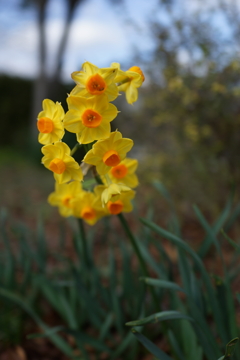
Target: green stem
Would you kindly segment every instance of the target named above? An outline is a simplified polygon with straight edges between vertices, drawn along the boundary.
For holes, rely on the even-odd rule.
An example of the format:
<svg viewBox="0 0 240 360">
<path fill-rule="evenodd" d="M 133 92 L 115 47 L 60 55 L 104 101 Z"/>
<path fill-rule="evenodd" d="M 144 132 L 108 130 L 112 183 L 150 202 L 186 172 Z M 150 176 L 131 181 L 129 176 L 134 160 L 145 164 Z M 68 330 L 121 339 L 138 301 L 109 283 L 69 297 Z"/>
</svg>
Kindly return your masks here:
<svg viewBox="0 0 240 360">
<path fill-rule="evenodd" d="M 105 174 L 105 178 L 107 182 L 107 184 L 108 186 L 112 184 L 112 182 L 108 174 Z"/>
<path fill-rule="evenodd" d="M 131 81 L 132 80 L 128 77 L 127 76 L 124 80 L 117 84 L 117 86 L 120 86 L 126 83 Z"/>
<path fill-rule="evenodd" d="M 80 236 L 82 245 L 83 259 L 83 260 L 86 265 L 86 267 L 90 268 L 91 264 L 91 262 L 89 258 L 88 250 L 87 245 L 87 240 L 85 231 L 84 224 L 82 219 L 78 219 L 79 228 L 80 232 Z"/>
<path fill-rule="evenodd" d="M 125 218 L 121 212 L 118 216 L 123 227 L 125 231 L 128 236 L 134 250 L 138 258 L 142 269 L 145 276 L 147 277 L 149 276 L 147 268 L 144 260 L 139 248 L 136 240 L 130 229 L 130 228 Z"/>
<path fill-rule="evenodd" d="M 95 165 L 93 168 L 92 166 L 92 169 L 93 175 L 95 179 L 98 184 L 103 185 L 103 183 L 99 175 L 97 173 Z"/>
<path fill-rule="evenodd" d="M 118 216 L 123 227 L 127 235 L 136 254 L 139 260 L 144 276 L 149 277 L 149 275 L 146 264 L 139 247 L 137 241 L 132 232 L 125 218 L 121 212 Z M 160 307 L 158 299 L 155 291 L 154 288 L 150 287 L 150 290 L 157 309 L 159 310 Z"/>
<path fill-rule="evenodd" d="M 71 149 L 70 155 L 73 156 L 73 154 L 77 151 L 80 146 L 81 148 L 81 144 L 77 143 L 72 150 Z"/>
</svg>

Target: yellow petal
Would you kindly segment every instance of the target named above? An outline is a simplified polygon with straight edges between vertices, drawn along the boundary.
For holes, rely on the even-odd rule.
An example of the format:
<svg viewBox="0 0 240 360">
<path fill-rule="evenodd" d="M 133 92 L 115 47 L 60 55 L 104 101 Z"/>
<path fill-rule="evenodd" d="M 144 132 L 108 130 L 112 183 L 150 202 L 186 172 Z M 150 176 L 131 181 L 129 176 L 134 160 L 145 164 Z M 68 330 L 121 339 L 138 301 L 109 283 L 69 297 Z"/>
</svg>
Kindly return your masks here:
<svg viewBox="0 0 240 360">
<path fill-rule="evenodd" d="M 107 89 L 106 89 L 105 93 L 108 97 L 109 101 L 113 101 L 114 100 L 118 97 L 119 93 L 118 87 L 117 87 L 114 82 L 113 84 L 108 85 Z"/>
<path fill-rule="evenodd" d="M 107 174 L 110 168 L 102 162 L 101 162 L 97 164 L 96 167 L 98 174 L 101 175 Z"/>
<path fill-rule="evenodd" d="M 69 217 L 73 215 L 73 212 L 71 208 L 68 208 L 64 206 L 59 206 L 59 212 L 61 216 L 65 217 Z"/>
<path fill-rule="evenodd" d="M 61 174 L 59 174 L 53 173 L 55 180 L 60 184 L 66 183 L 67 182 L 71 180 L 71 174 L 67 171 L 65 171 Z"/>
<path fill-rule="evenodd" d="M 43 110 L 46 112 L 48 118 L 49 117 L 51 120 L 54 116 L 54 114 L 56 110 L 55 105 L 55 104 L 52 100 L 46 99 L 44 99 L 42 103 Z"/>
<path fill-rule="evenodd" d="M 81 71 L 76 71 L 71 74 L 71 76 L 72 78 L 80 88 L 85 87 L 86 79 L 87 81 L 88 76 L 85 72 Z"/>
<path fill-rule="evenodd" d="M 88 77 L 89 75 L 93 75 L 98 72 L 99 72 L 99 68 L 91 63 L 89 62 L 84 62 L 82 66 L 83 70 L 87 73 Z"/>
<path fill-rule="evenodd" d="M 99 160 L 101 159 L 98 154 L 94 154 L 93 149 L 89 151 L 88 152 L 85 156 L 83 160 L 84 162 L 89 164 L 96 165 Z"/>
<path fill-rule="evenodd" d="M 132 139 L 124 138 L 123 138 L 116 141 L 115 146 L 116 149 L 120 155 L 124 155 L 125 158 L 126 154 L 126 153 L 130 151 L 134 144 Z"/>
<path fill-rule="evenodd" d="M 132 188 L 133 188 L 137 187 L 139 183 L 138 178 L 136 175 L 137 174 L 127 174 L 125 178 L 120 180 L 122 181 L 122 182 L 128 186 Z"/>
<path fill-rule="evenodd" d="M 137 159 L 127 158 L 125 159 L 124 159 L 122 163 L 126 165 L 128 169 L 128 173 L 132 174 L 133 173 L 135 172 L 138 166 L 138 161 Z"/>
<path fill-rule="evenodd" d="M 138 92 L 137 88 L 136 88 L 132 86 L 128 86 L 126 90 L 126 99 L 129 104 L 131 104 L 137 101 L 138 97 Z"/>
<path fill-rule="evenodd" d="M 116 68 L 108 67 L 110 68 L 102 68 L 100 72 L 102 77 L 103 77 L 105 81 L 108 85 L 112 84 L 117 74 L 118 69 Z"/>
<path fill-rule="evenodd" d="M 78 112 L 80 111 L 80 107 L 83 111 L 86 107 L 86 99 L 84 97 L 80 96 L 72 96 L 70 95 L 67 99 L 68 106 L 70 110 L 76 110 Z"/>
<path fill-rule="evenodd" d="M 82 131 L 83 127 L 84 127 L 80 118 L 79 112 L 75 110 L 69 110 L 66 114 L 63 121 L 64 125 L 65 128 L 70 132 L 74 133 L 78 133 Z"/>
<path fill-rule="evenodd" d="M 54 115 L 52 119 L 54 122 L 58 121 L 63 120 L 65 114 L 64 110 L 59 102 L 57 102 L 55 106 L 55 108 L 56 110 Z"/>
<path fill-rule="evenodd" d="M 103 115 L 104 119 L 105 119 L 110 122 L 114 119 L 115 119 L 118 113 L 118 110 L 116 106 L 112 104 L 109 104 L 109 106 L 103 113 Z"/>
<path fill-rule="evenodd" d="M 97 140 L 95 136 L 94 138 L 95 129 L 87 128 L 83 126 L 83 129 L 82 127 L 81 132 L 77 133 L 77 141 L 81 144 L 87 144 L 93 142 L 95 140 Z"/>
</svg>

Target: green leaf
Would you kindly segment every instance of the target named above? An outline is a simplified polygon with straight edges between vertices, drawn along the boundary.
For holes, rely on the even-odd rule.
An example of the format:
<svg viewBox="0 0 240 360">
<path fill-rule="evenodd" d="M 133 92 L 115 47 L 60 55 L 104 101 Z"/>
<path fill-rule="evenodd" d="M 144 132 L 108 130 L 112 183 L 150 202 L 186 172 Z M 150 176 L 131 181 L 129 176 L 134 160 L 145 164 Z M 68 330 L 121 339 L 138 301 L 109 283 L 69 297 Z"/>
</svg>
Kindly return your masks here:
<svg viewBox="0 0 240 360">
<path fill-rule="evenodd" d="M 213 236 L 214 235 L 216 235 L 223 226 L 225 223 L 229 215 L 232 203 L 232 195 L 231 195 L 223 211 L 217 220 L 212 227 Z M 207 235 L 201 246 L 199 250 L 199 254 L 202 258 L 205 256 L 209 249 L 212 243 L 213 237 Z"/>
<path fill-rule="evenodd" d="M 48 337 L 51 335 L 56 333 L 60 331 L 62 331 L 66 328 L 63 326 L 57 326 L 52 328 L 51 328 L 43 333 L 35 333 L 28 335 L 27 334 L 27 339 L 41 338 Z"/>
<path fill-rule="evenodd" d="M 171 345 L 171 347 L 173 350 L 173 351 L 177 356 L 180 360 L 185 360 L 184 356 L 180 347 L 179 346 L 179 345 L 176 339 L 172 330 L 168 330 L 168 335 L 169 341 Z"/>
<path fill-rule="evenodd" d="M 92 346 L 94 348 L 101 351 L 111 352 L 109 348 L 101 341 L 92 337 L 77 330 L 73 329 L 66 329 L 65 327 L 64 332 L 71 335 L 80 341 L 80 343 L 84 344 L 88 344 Z"/>
<path fill-rule="evenodd" d="M 45 235 L 44 231 L 44 227 L 42 222 L 40 218 L 38 221 L 37 228 L 37 252 L 35 253 L 35 257 L 41 271 L 41 272 L 45 272 L 46 268 L 47 256 L 47 247 Z"/>
<path fill-rule="evenodd" d="M 147 317 L 146 318 L 134 321 L 128 322 L 124 325 L 128 326 L 132 326 L 132 327 L 145 325 L 151 323 L 156 323 L 160 321 L 170 320 L 181 319 L 185 319 L 190 321 L 194 321 L 193 320 L 192 318 L 177 311 L 172 310 L 170 311 L 164 311 L 156 313 Z"/>
<path fill-rule="evenodd" d="M 140 277 L 140 280 L 144 281 L 145 283 L 149 285 L 158 287 L 171 290 L 185 292 L 179 285 L 173 282 L 169 281 L 156 279 L 152 278 L 144 277 Z"/>
<path fill-rule="evenodd" d="M 110 360 L 114 360 L 118 358 L 120 354 L 122 354 L 125 349 L 133 342 L 134 338 L 132 335 L 132 333 L 128 333 L 128 335 L 122 340 L 120 344 L 114 352 L 111 357 Z"/>
<path fill-rule="evenodd" d="M 221 253 L 220 247 L 215 235 L 215 234 L 208 222 L 207 222 L 205 218 L 198 207 L 195 205 L 194 204 L 193 208 L 196 215 L 200 223 L 206 232 L 207 237 L 209 240 L 209 247 L 213 242 L 219 254 L 220 253 Z"/>
<path fill-rule="evenodd" d="M 239 245 L 232 240 L 224 231 L 222 228 L 221 231 L 222 234 L 229 243 L 238 251 L 240 251 L 240 245 Z"/>
<path fill-rule="evenodd" d="M 121 311 L 121 306 L 119 297 L 116 290 L 117 278 L 116 264 L 114 256 L 112 251 L 111 250 L 109 255 L 110 273 L 110 290 L 112 301 L 111 308 L 113 309 L 115 316 L 115 320 L 118 332 L 122 335 L 124 330 L 124 328 L 123 324 L 125 319 L 124 320 L 124 315 Z"/>
<path fill-rule="evenodd" d="M 39 317 L 31 307 L 26 303 L 25 299 L 22 298 L 18 295 L 5 289 L 0 288 L 0 296 L 1 296 L 14 303 L 21 307 L 22 309 L 28 313 L 39 326 L 41 328 L 45 331 L 49 331 L 50 329 Z M 73 353 L 71 348 L 64 339 L 56 334 L 51 334 L 49 337 L 52 342 L 61 350 L 68 356 L 73 357 Z"/>
<path fill-rule="evenodd" d="M 225 355 L 218 359 L 219 360 L 223 360 L 231 358 L 233 356 L 236 346 L 237 342 L 238 344 L 239 338 L 237 337 L 233 339 L 226 345 L 226 350 Z"/>
<path fill-rule="evenodd" d="M 180 248 L 189 253 L 194 260 L 200 271 L 208 293 L 209 298 L 209 302 L 211 306 L 212 312 L 215 320 L 216 326 L 218 330 L 223 341 L 227 340 L 227 333 L 223 321 L 222 314 L 220 310 L 212 284 L 208 272 L 207 272 L 201 259 L 195 252 L 187 243 L 175 235 L 174 235 L 163 229 L 154 223 L 142 218 L 139 220 L 145 225 L 149 227 L 161 236 L 168 239 Z"/>
<path fill-rule="evenodd" d="M 152 354 L 159 360 L 174 360 L 166 354 L 142 334 L 136 331 L 137 330 L 133 328 L 131 331 L 148 351 Z"/>
<path fill-rule="evenodd" d="M 162 183 L 158 181 L 154 181 L 153 184 L 155 188 L 159 191 L 168 203 L 172 212 L 170 225 L 172 229 L 176 235 L 180 236 L 181 233 L 180 228 L 179 222 L 177 216 L 175 207 L 172 199 L 170 195 L 170 194 L 166 188 Z"/>
<path fill-rule="evenodd" d="M 225 225 L 225 228 L 227 232 L 232 226 L 235 222 L 239 216 L 240 214 L 240 204 L 238 204 L 234 210 L 233 211 L 233 212 L 228 220 Z"/>
<path fill-rule="evenodd" d="M 94 177 L 93 179 L 89 179 L 89 180 L 83 182 L 83 188 L 88 190 L 88 189 L 92 187 L 92 185 L 95 185 L 96 184 L 96 180 Z"/>
<path fill-rule="evenodd" d="M 167 275 L 164 270 L 163 266 L 160 266 L 162 265 L 158 263 L 150 253 L 148 250 L 148 248 L 143 244 L 139 243 L 139 246 L 142 254 L 149 267 L 153 269 L 159 277 L 163 278 L 167 278 Z"/>
<path fill-rule="evenodd" d="M 112 325 L 114 317 L 113 313 L 109 313 L 100 330 L 99 340 L 102 341 L 104 340 Z"/>
</svg>

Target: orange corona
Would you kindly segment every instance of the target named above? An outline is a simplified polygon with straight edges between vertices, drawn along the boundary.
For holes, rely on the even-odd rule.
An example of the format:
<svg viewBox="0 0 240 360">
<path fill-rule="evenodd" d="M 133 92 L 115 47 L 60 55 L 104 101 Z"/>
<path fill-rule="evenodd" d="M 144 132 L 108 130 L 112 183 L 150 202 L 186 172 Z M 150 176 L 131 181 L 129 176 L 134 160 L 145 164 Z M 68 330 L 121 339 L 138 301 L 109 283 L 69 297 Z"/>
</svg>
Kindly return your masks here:
<svg viewBox="0 0 240 360">
<path fill-rule="evenodd" d="M 116 215 L 121 213 L 123 209 L 123 204 L 121 200 L 118 200 L 114 202 L 110 201 L 108 201 L 107 206 L 107 207 L 109 211 L 112 215 Z"/>
<path fill-rule="evenodd" d="M 49 165 L 49 169 L 52 171 L 57 174 L 61 174 L 66 170 L 66 166 L 64 162 L 63 161 L 63 160 L 56 158 L 52 160 Z"/>
<path fill-rule="evenodd" d="M 62 202 L 64 206 L 69 207 L 67 208 L 71 208 L 70 203 L 71 198 L 72 200 L 72 196 L 68 196 L 64 198 L 63 198 Z"/>
<path fill-rule="evenodd" d="M 95 128 L 99 126 L 101 124 L 102 120 L 102 116 L 97 112 L 91 109 L 86 109 L 82 115 L 82 123 L 87 127 L 91 128 Z"/>
<path fill-rule="evenodd" d="M 86 87 L 87 91 L 93 95 L 98 95 L 103 94 L 106 89 L 106 84 L 104 80 L 99 74 L 96 74 L 89 77 L 86 83 Z"/>
<path fill-rule="evenodd" d="M 128 171 L 128 169 L 124 164 L 120 164 L 116 166 L 111 169 L 111 172 L 112 176 L 118 179 L 122 179 L 123 178 L 127 175 Z"/>
<path fill-rule="evenodd" d="M 143 82 L 145 79 L 145 77 L 141 69 L 139 68 L 141 67 L 135 66 L 132 67 L 128 69 L 128 71 L 132 71 L 137 73 L 141 75 L 142 79 Z"/>
<path fill-rule="evenodd" d="M 106 165 L 111 167 L 113 166 L 117 166 L 120 162 L 121 161 L 117 151 L 113 150 L 110 150 L 106 152 L 103 157 L 103 161 L 105 164 Z"/>
<path fill-rule="evenodd" d="M 81 218 L 85 219 L 86 220 L 93 220 L 96 216 L 95 210 L 92 208 L 88 206 L 86 206 L 86 208 L 85 206 L 81 212 Z"/>
<path fill-rule="evenodd" d="M 37 125 L 39 132 L 44 133 L 44 134 L 51 133 L 54 129 L 54 125 L 53 121 L 49 118 L 47 117 L 43 117 L 38 120 Z"/>
</svg>

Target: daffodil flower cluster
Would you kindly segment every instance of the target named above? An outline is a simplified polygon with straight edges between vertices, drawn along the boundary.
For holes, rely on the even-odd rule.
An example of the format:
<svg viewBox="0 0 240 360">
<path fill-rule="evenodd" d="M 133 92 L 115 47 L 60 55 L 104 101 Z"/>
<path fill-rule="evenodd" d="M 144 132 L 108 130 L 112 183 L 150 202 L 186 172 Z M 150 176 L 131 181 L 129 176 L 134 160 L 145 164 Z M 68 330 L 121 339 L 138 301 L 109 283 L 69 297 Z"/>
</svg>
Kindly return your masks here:
<svg viewBox="0 0 240 360">
<path fill-rule="evenodd" d="M 65 113 L 63 108 L 59 102 L 55 103 L 47 98 L 43 102 L 43 110 L 38 114 L 37 125 L 39 132 L 38 141 L 43 144 L 42 151 L 43 155 L 42 162 L 44 166 L 52 172 L 56 183 L 54 192 L 49 195 L 48 202 L 53 206 L 58 206 L 60 214 L 64 217 L 73 216 L 84 219 L 88 224 L 93 225 L 96 221 L 104 216 L 113 215 L 132 211 L 132 205 L 131 201 L 135 195 L 134 189 L 138 184 L 138 179 L 135 173 L 138 165 L 138 160 L 126 157 L 133 145 L 133 141 L 128 138 L 123 138 L 122 134 L 118 131 L 111 132 L 111 122 L 118 116 L 118 109 L 111 102 L 117 98 L 120 91 L 125 92 L 127 101 L 130 105 L 138 99 L 138 89 L 144 81 L 144 76 L 140 68 L 135 66 L 124 72 L 118 63 L 113 63 L 109 68 L 99 68 L 86 61 L 82 66 L 82 70 L 72 73 L 72 78 L 76 84 L 67 99 L 68 111 Z M 72 151 L 67 144 L 62 140 L 66 130 L 76 134 L 77 144 Z M 74 159 L 73 154 L 79 146 L 83 146 L 86 151 L 81 165 Z M 94 187 L 90 189 L 86 188 L 89 181 L 81 182 L 91 170 L 96 182 Z"/>
</svg>

